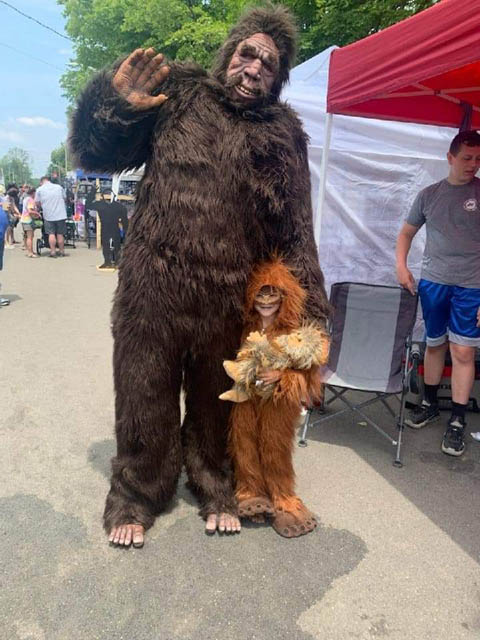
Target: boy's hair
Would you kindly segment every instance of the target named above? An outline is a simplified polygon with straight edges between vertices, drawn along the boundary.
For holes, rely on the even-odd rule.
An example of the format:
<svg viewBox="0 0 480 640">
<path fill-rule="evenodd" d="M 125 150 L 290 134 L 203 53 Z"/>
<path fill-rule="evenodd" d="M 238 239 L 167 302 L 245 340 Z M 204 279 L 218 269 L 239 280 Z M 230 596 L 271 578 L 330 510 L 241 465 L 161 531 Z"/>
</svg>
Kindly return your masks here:
<svg viewBox="0 0 480 640">
<path fill-rule="evenodd" d="M 475 130 L 469 130 L 458 133 L 453 139 L 450 146 L 449 151 L 455 157 L 459 152 L 462 145 L 465 145 L 469 147 L 473 147 L 480 146 L 480 134 Z"/>
<path fill-rule="evenodd" d="M 35 187 L 29 187 L 26 192 L 29 196 L 33 195 L 36 191 Z"/>
</svg>

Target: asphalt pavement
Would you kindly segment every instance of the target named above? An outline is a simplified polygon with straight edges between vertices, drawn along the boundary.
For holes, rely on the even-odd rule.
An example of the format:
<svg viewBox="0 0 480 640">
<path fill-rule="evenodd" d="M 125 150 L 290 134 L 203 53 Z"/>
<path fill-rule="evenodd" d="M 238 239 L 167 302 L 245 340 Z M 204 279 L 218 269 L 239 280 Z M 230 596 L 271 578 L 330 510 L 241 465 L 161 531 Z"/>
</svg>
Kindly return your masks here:
<svg viewBox="0 0 480 640">
<path fill-rule="evenodd" d="M 383 638 L 398 640 L 467 640 L 480 638 L 480 444 L 469 438 L 467 451 L 459 460 L 442 454 L 440 445 L 445 419 L 420 431 L 406 430 L 402 470 L 392 466 L 393 446 L 355 418 L 338 418 L 311 430 L 308 448 L 294 448 L 298 492 L 320 520 L 316 532 L 297 539 L 282 539 L 268 526 L 247 524 L 237 536 L 208 536 L 182 476 L 176 499 L 148 533 L 144 549 L 113 549 L 108 544 L 100 523 L 109 478 L 109 461 L 115 450 L 113 427 L 112 340 L 110 330 L 110 310 L 117 274 L 98 272 L 102 254 L 81 242 L 62 259 L 27 259 L 19 248 L 5 251 L 0 294 L 11 299 L 11 306 L 0 308 L 2 346 L 0 358 L 0 472 L 0 638 L 7 640 L 271 640 L 339 640 Z M 367 410 L 388 429 L 394 425 L 383 407 Z M 480 431 L 480 415 L 468 414 L 468 431 Z"/>
</svg>

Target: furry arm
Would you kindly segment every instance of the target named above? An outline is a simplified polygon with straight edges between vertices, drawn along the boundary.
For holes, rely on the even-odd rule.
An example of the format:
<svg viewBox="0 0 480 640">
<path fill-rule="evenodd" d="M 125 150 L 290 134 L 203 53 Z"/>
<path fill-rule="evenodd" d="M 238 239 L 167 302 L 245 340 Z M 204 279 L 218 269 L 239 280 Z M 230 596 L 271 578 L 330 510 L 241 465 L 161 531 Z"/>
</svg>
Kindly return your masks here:
<svg viewBox="0 0 480 640">
<path fill-rule="evenodd" d="M 282 105 L 283 109 L 279 118 L 282 136 L 288 141 L 281 147 L 277 142 L 277 148 L 272 153 L 282 158 L 282 165 L 277 168 L 282 180 L 282 186 L 271 200 L 275 200 L 276 205 L 275 209 L 271 207 L 264 219 L 268 229 L 266 235 L 271 244 L 270 251 L 278 251 L 294 269 L 294 274 L 308 295 L 305 306 L 306 318 L 323 324 L 329 315 L 330 308 L 324 286 L 324 280 L 318 260 L 318 254 L 314 238 L 310 175 L 308 163 L 307 143 L 308 139 L 296 114 L 287 105 Z"/>
<path fill-rule="evenodd" d="M 116 173 L 124 170 L 137 168 L 144 164 L 151 152 L 153 130 L 159 110 L 139 111 L 132 109 L 127 101 L 116 92 L 112 85 L 112 79 L 118 65 L 113 68 L 102 71 L 93 78 L 80 96 L 71 120 L 69 141 L 70 149 L 78 166 L 88 170 Z"/>
<path fill-rule="evenodd" d="M 301 403 L 309 403 L 309 398 L 308 385 L 306 372 L 292 369 L 287 369 L 282 372 L 281 378 L 276 387 L 273 396 L 274 400 L 284 399 L 300 408 Z"/>
</svg>

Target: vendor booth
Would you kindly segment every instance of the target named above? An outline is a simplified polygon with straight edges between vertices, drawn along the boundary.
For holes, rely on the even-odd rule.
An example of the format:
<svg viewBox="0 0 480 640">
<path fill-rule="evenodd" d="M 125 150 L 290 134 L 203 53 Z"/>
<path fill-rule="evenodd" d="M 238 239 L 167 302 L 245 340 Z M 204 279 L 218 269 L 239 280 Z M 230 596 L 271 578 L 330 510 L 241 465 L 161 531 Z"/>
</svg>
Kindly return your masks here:
<svg viewBox="0 0 480 640">
<path fill-rule="evenodd" d="M 334 395 L 328 403 L 351 389 L 382 393 L 384 388 L 371 378 L 383 364 L 391 371 L 393 359 L 390 350 L 382 360 L 378 348 L 385 349 L 385 340 L 370 318 L 361 331 L 358 324 L 374 306 L 379 320 L 392 305 L 383 300 L 363 309 L 359 303 L 374 295 L 383 296 L 389 287 L 371 288 L 372 284 L 395 284 L 395 244 L 397 235 L 414 198 L 422 188 L 445 177 L 448 169 L 445 156 L 452 138 L 458 130 L 480 128 L 480 3 L 461 0 L 443 0 L 429 9 L 365 39 L 340 49 L 333 48 L 294 70 L 292 88 L 284 95 L 300 113 L 311 136 L 311 152 L 315 231 L 322 266 L 329 286 L 338 281 L 347 288 L 345 309 L 349 319 L 332 337 L 333 353 L 325 379 L 327 387 Z M 413 365 L 410 354 L 411 336 L 407 333 L 403 380 L 393 392 L 401 396 L 399 417 L 378 397 L 397 420 L 398 434 L 395 440 L 361 411 L 371 400 L 356 405 L 346 402 L 348 410 L 354 410 L 397 447 L 395 462 L 399 466 L 406 392 L 413 389 L 410 382 Z M 423 245 L 423 228 L 416 238 L 409 255 L 409 267 L 418 278 Z M 350 292 L 366 286 L 352 283 L 369 283 L 367 291 L 361 290 L 354 302 L 348 303 Z M 309 410 L 300 442 L 305 445 L 311 414 Z M 318 102 L 324 97 L 324 86 L 328 86 L 325 118 Z M 359 369 L 360 384 L 352 373 L 355 363 Z M 348 343 L 343 361 L 341 357 L 345 334 Z M 394 287 L 391 291 L 410 297 L 404 290 Z M 335 304 L 334 323 L 339 314 L 341 304 Z M 330 413 L 313 424 L 332 418 Z M 314 121 L 319 114 L 320 128 Z"/>
<path fill-rule="evenodd" d="M 335 282 L 349 280 L 379 284 L 396 284 L 394 250 L 397 234 L 413 200 L 420 189 L 446 176 L 447 172 L 446 154 L 450 141 L 461 125 L 480 128 L 480 13 L 474 3 L 467 3 L 462 0 L 444 0 L 429 9 L 380 32 L 346 47 L 329 49 L 292 70 L 290 85 L 282 95 L 300 114 L 311 140 L 309 150 L 316 240 L 320 250 L 320 260 L 328 286 Z M 415 276 L 419 275 L 424 236 L 422 230 L 415 239 L 409 261 Z"/>
</svg>

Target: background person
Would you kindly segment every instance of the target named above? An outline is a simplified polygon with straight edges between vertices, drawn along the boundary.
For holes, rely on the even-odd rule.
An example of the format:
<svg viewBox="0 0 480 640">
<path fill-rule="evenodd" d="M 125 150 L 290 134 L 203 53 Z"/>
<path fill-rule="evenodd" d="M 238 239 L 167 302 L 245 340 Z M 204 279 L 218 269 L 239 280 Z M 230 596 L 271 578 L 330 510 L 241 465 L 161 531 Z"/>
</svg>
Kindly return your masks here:
<svg viewBox="0 0 480 640">
<path fill-rule="evenodd" d="M 21 220 L 22 227 L 25 234 L 25 242 L 26 256 L 30 258 L 38 258 L 38 256 L 33 250 L 33 242 L 35 227 L 34 219 L 41 218 L 36 206 L 35 197 L 36 192 L 35 188 L 29 187 L 23 200 Z"/>
<path fill-rule="evenodd" d="M 47 176 L 41 177 L 41 186 L 36 190 L 35 201 L 41 205 L 45 231 L 49 238 L 50 257 L 56 258 L 56 247 L 58 244 L 58 254 L 61 258 L 65 256 L 64 245 L 64 239 L 66 232 L 66 220 L 65 193 L 63 188 L 58 184 L 53 184 Z"/>
<path fill-rule="evenodd" d="M 5 234 L 5 246 L 10 249 L 16 248 L 15 247 L 16 242 L 14 236 L 14 230 L 19 221 L 20 217 L 18 194 L 18 189 L 15 183 L 9 183 L 6 188 L 6 195 L 2 204 L 3 207 L 6 212 L 9 224 Z"/>
<path fill-rule="evenodd" d="M 422 225 L 426 224 L 426 241 L 418 290 L 421 301 L 426 330 L 425 377 L 425 395 L 422 403 L 405 422 L 413 428 L 420 428 L 439 418 L 437 394 L 444 367 L 446 353 L 449 343 L 452 362 L 452 412 L 441 445 L 442 451 L 448 455 L 459 456 L 464 452 L 465 413 L 473 384 L 475 371 L 475 350 L 480 344 L 480 180 L 474 176 L 480 167 L 480 136 L 475 130 L 457 134 L 452 141 L 447 157 L 450 167 L 448 177 L 422 190 L 417 196 L 397 239 L 397 277 L 400 284 L 415 294 L 415 281 L 407 266 L 407 259 L 412 240 Z"/>
<path fill-rule="evenodd" d="M 9 224 L 8 217 L 6 212 L 0 205 L 0 271 L 2 271 L 3 267 L 4 243 L 5 233 L 8 228 Z M 6 298 L 0 297 L 0 307 L 4 306 L 8 306 L 10 304 L 10 300 Z M 3 198 L 3 196 L 0 192 L 0 198 Z"/>
</svg>

